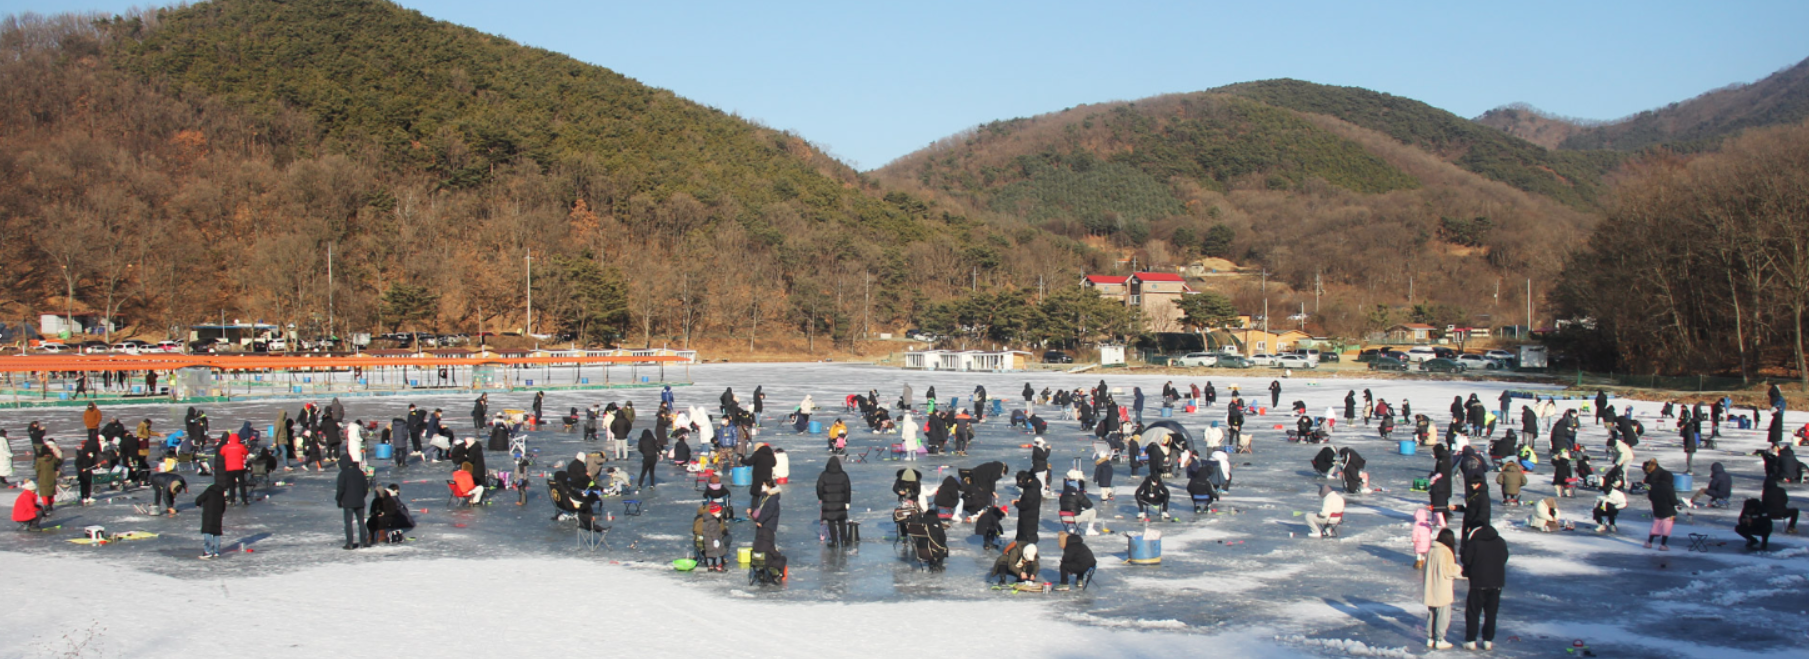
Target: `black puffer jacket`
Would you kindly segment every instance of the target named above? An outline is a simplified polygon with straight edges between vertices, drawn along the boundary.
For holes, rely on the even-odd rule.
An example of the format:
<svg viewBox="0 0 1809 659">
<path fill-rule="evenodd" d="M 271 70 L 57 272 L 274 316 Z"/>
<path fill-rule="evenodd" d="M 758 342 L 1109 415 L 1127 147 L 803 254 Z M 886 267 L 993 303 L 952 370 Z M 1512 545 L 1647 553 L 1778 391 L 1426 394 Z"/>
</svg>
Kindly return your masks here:
<svg viewBox="0 0 1809 659">
<path fill-rule="evenodd" d="M 1509 555 L 1507 544 L 1493 527 L 1485 525 L 1474 529 L 1470 535 L 1470 541 L 1463 553 L 1464 572 L 1470 582 L 1470 588 L 1503 588 L 1505 584 L 1505 570 Z"/>
<path fill-rule="evenodd" d="M 831 456 L 816 483 L 816 494 L 820 501 L 824 519 L 834 521 L 845 520 L 851 498 L 851 483 L 838 458 Z"/>
</svg>

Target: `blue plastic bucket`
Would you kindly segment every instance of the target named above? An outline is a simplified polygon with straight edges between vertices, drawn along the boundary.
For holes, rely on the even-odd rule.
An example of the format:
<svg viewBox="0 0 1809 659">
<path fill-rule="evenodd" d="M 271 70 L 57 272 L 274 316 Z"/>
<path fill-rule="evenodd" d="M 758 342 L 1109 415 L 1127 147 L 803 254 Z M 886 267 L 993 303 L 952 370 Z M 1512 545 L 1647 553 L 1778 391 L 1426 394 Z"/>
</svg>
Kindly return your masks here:
<svg viewBox="0 0 1809 659">
<path fill-rule="evenodd" d="M 1129 544 L 1129 562 L 1138 565 L 1158 565 L 1161 560 L 1161 541 L 1159 537 L 1146 540 L 1144 535 L 1138 534 L 1127 535 Z"/>
<path fill-rule="evenodd" d="M 734 467 L 730 471 L 731 485 L 737 487 L 744 487 L 751 486 L 752 482 L 752 468 L 748 466 Z"/>
<path fill-rule="evenodd" d="M 381 460 L 387 460 L 393 458 L 393 449 L 392 444 L 380 443 L 375 446 L 375 458 Z"/>
<path fill-rule="evenodd" d="M 1171 418 L 1173 415 L 1173 408 L 1169 407 L 1162 407 L 1160 414 L 1161 418 Z"/>
<path fill-rule="evenodd" d="M 1693 492 L 1693 476 L 1688 473 L 1673 473 L 1673 479 L 1674 489 L 1677 494 L 1681 495 Z"/>
<path fill-rule="evenodd" d="M 823 434 L 823 429 L 821 423 L 817 421 L 810 421 L 808 427 L 809 434 Z"/>
<path fill-rule="evenodd" d="M 1400 455 L 1415 455 L 1417 451 L 1417 445 L 1415 441 L 1411 440 L 1399 440 L 1399 445 L 1398 450 Z"/>
</svg>

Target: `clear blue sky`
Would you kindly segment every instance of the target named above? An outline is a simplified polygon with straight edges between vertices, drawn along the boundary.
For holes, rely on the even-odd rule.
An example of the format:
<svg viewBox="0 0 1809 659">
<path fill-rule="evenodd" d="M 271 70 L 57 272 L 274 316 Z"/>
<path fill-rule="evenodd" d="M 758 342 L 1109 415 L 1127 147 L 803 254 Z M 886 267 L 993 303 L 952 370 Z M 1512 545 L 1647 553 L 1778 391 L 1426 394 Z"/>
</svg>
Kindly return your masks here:
<svg viewBox="0 0 1809 659">
<path fill-rule="evenodd" d="M 1672 103 L 1734 82 L 1750 82 L 1809 57 L 1809 2 L 1231 2 L 786 2 L 591 2 L 572 0 L 400 0 L 425 14 L 563 53 L 776 128 L 792 130 L 863 169 L 871 169 L 962 129 L 992 120 L 1038 114 L 1081 104 L 1203 89 L 1236 82 L 1281 77 L 1368 88 L 1414 98 L 1468 117 L 1510 102 L 1526 102 L 1553 113 L 1605 120 Z M 117 0 L 0 0 L 0 12 L 118 11 L 142 2 Z"/>
</svg>

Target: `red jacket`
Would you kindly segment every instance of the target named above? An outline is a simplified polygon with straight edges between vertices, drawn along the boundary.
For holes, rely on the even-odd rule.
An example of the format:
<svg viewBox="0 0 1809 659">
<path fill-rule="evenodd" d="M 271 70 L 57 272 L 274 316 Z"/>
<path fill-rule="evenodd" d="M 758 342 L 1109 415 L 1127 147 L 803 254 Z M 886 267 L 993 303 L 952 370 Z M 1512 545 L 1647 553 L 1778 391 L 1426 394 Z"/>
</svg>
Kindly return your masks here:
<svg viewBox="0 0 1809 659">
<path fill-rule="evenodd" d="M 12 518 L 14 522 L 28 522 L 37 518 L 39 509 L 39 500 L 36 492 L 24 489 L 14 503 Z"/>
<path fill-rule="evenodd" d="M 244 471 L 248 450 L 236 434 L 229 436 L 229 441 L 219 449 L 220 454 L 226 471 Z"/>
</svg>

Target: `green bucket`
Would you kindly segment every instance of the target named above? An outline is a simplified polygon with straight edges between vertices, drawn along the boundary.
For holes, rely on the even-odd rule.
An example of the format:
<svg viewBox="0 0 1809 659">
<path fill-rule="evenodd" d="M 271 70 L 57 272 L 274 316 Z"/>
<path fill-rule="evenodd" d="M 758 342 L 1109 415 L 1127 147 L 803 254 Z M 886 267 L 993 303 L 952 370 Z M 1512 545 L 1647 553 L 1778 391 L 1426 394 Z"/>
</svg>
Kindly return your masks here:
<svg viewBox="0 0 1809 659">
<path fill-rule="evenodd" d="M 693 570 L 698 565 L 695 560 L 687 558 L 681 558 L 672 562 L 673 567 L 678 571 L 683 572 L 688 572 Z"/>
</svg>

